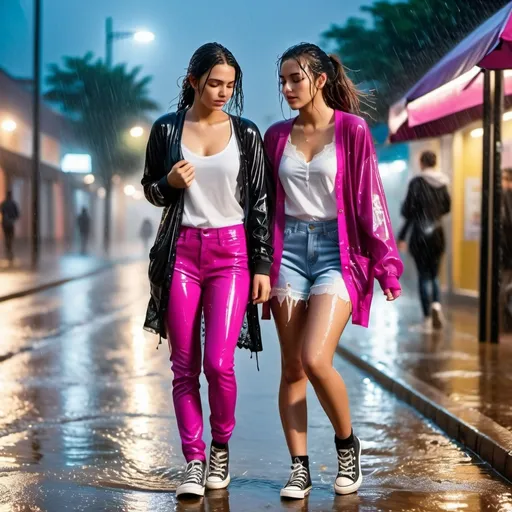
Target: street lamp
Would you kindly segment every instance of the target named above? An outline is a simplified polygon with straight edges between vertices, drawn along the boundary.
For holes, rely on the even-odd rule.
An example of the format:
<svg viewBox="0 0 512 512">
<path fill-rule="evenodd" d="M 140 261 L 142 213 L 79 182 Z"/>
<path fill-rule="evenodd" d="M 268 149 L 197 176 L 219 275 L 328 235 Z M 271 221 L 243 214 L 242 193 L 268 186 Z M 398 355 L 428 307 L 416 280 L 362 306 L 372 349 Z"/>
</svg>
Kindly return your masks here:
<svg viewBox="0 0 512 512">
<path fill-rule="evenodd" d="M 134 126 L 130 131 L 130 135 L 135 138 L 141 137 L 143 135 L 144 131 L 142 127 L 138 126 Z"/>
<path fill-rule="evenodd" d="M 133 34 L 133 39 L 137 42 L 143 43 L 147 43 L 152 42 L 155 38 L 154 34 L 152 32 L 146 31 L 138 31 Z"/>
<path fill-rule="evenodd" d="M 113 20 L 111 16 L 106 19 L 106 64 L 109 69 L 112 65 L 113 57 L 113 40 L 131 39 L 141 43 L 148 43 L 154 40 L 155 37 L 153 33 L 148 31 L 125 31 L 117 32 L 113 30 Z"/>
<path fill-rule="evenodd" d="M 89 174 L 85 176 L 83 180 L 86 185 L 90 185 L 94 183 L 95 182 L 95 178 L 93 174 Z"/>
<path fill-rule="evenodd" d="M 1 129 L 6 132 L 13 132 L 17 129 L 17 124 L 14 120 L 10 119 L 5 119 L 1 124 Z"/>
<path fill-rule="evenodd" d="M 137 42 L 143 43 L 147 43 L 154 40 L 154 34 L 147 31 L 128 31 L 116 32 L 113 28 L 113 20 L 111 16 L 106 19 L 106 53 L 105 62 L 108 69 L 112 69 L 113 55 L 113 43 L 115 40 L 128 39 L 132 39 Z M 106 252 L 108 252 L 110 244 L 110 220 L 111 198 L 111 185 L 110 180 L 107 180 L 106 185 L 104 217 L 105 218 L 104 235 L 104 247 Z"/>
<path fill-rule="evenodd" d="M 124 191 L 125 195 L 129 196 L 129 197 L 134 195 L 136 191 L 135 187 L 132 185 L 127 185 L 124 187 Z"/>
</svg>

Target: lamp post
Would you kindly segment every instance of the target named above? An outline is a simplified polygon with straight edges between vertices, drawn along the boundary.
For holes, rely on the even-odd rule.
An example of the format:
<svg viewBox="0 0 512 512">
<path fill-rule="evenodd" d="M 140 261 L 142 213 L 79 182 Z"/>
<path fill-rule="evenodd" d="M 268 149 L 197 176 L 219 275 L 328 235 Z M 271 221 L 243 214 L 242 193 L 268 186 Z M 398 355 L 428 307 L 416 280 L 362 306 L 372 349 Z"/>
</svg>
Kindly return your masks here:
<svg viewBox="0 0 512 512">
<path fill-rule="evenodd" d="M 154 34 L 147 31 L 115 31 L 113 27 L 113 17 L 107 17 L 105 27 L 105 39 L 106 47 L 105 62 L 108 69 L 111 69 L 113 64 L 113 44 L 115 40 L 131 39 L 141 43 L 148 43 L 154 40 Z M 105 173 L 105 189 L 104 232 L 104 248 L 105 252 L 109 252 L 110 242 L 110 217 L 111 201 L 112 185 L 110 176 L 112 169 Z"/>
<path fill-rule="evenodd" d="M 154 34 L 150 32 L 146 31 L 114 31 L 113 26 L 113 18 L 109 16 L 106 20 L 106 64 L 108 68 L 112 67 L 113 59 L 113 44 L 114 40 L 131 39 L 141 43 L 148 43 L 154 40 Z"/>
<path fill-rule="evenodd" d="M 40 96 L 41 66 L 41 24 L 42 0 L 34 0 L 34 6 L 35 10 L 34 15 L 33 72 L 33 108 L 32 112 L 33 116 L 32 147 L 32 186 L 31 188 L 32 196 L 32 264 L 34 267 L 38 264 L 39 258 L 40 241 L 39 224 L 39 211 L 40 207 L 39 202 L 40 168 L 40 112 L 41 100 Z"/>
</svg>

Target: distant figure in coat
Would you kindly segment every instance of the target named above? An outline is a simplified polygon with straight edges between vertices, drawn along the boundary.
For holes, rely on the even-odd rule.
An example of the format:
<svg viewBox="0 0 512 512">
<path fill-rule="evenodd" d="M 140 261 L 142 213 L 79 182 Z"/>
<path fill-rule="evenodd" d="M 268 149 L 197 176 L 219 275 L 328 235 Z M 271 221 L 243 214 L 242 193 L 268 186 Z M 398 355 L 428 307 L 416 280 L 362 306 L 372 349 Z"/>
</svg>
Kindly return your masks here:
<svg viewBox="0 0 512 512">
<path fill-rule="evenodd" d="M 147 250 L 149 243 L 149 241 L 153 235 L 153 225 L 150 220 L 146 218 L 142 222 L 142 224 L 140 228 L 140 237 L 144 246 L 144 250 Z"/>
<path fill-rule="evenodd" d="M 407 249 L 406 238 L 410 230 L 409 251 L 415 262 L 418 271 L 419 291 L 424 317 L 424 327 L 427 332 L 433 328 L 437 330 L 442 328 L 444 321 L 440 300 L 440 291 L 438 277 L 442 257 L 445 251 L 445 237 L 442 222 L 442 217 L 450 212 L 451 201 L 448 189 L 449 181 L 448 177 L 436 168 L 437 162 L 436 154 L 431 151 L 426 151 L 421 154 L 420 161 L 421 173 L 412 179 L 401 211 L 402 215 L 405 219 L 405 223 L 399 234 L 399 247 L 403 250 Z"/>
<path fill-rule="evenodd" d="M 153 234 L 153 227 L 150 219 L 146 218 L 145 218 L 142 223 L 140 231 L 140 237 L 143 243 L 145 251 L 146 250 L 147 250 L 149 243 L 150 240 Z"/>
<path fill-rule="evenodd" d="M 12 197 L 12 192 L 8 191 L 5 200 L 0 205 L 0 212 L 2 216 L 2 228 L 4 236 L 6 258 L 12 263 L 14 256 L 13 245 L 15 234 L 15 224 L 19 217 L 19 209 Z"/>
<path fill-rule="evenodd" d="M 88 241 L 90 233 L 90 217 L 87 208 L 83 206 L 81 213 L 77 218 L 77 222 L 80 238 L 80 249 L 82 254 L 86 254 L 87 250 Z"/>
</svg>

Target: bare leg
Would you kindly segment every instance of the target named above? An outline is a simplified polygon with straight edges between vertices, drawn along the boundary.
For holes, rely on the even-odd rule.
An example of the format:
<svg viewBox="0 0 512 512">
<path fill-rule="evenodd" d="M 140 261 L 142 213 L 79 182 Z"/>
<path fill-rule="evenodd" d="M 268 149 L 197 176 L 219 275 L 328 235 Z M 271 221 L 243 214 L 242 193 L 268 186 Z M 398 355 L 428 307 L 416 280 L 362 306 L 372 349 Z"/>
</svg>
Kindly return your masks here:
<svg viewBox="0 0 512 512">
<path fill-rule="evenodd" d="M 325 294 L 323 295 L 311 295 L 309 302 L 307 320 L 305 328 L 302 350 L 302 363 L 304 370 L 312 384 L 321 403 L 334 428 L 337 437 L 344 439 L 351 435 L 351 422 L 348 396 L 345 384 L 338 372 L 333 367 L 333 359 L 336 347 L 343 331 L 351 315 L 350 304 L 333 295 Z"/>
<path fill-rule="evenodd" d="M 279 337 L 281 349 L 281 363 L 282 367 L 279 394 L 279 407 L 282 424 L 289 451 L 292 457 L 297 456 L 303 456 L 307 454 L 307 406 L 306 399 L 307 377 L 302 367 L 301 358 L 302 347 L 304 338 L 304 328 L 308 315 L 305 301 L 300 301 L 294 305 L 284 301 L 281 305 L 275 297 L 271 302 L 271 306 Z"/>
</svg>

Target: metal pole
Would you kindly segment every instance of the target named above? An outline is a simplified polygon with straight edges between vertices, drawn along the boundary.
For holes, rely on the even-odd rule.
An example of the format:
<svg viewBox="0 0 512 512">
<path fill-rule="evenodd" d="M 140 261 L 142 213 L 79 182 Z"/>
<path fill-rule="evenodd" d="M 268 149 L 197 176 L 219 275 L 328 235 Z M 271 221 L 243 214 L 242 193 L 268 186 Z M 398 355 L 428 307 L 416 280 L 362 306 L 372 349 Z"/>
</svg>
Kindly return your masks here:
<svg viewBox="0 0 512 512">
<path fill-rule="evenodd" d="M 499 319 L 500 317 L 500 302 L 499 298 L 500 294 L 501 270 L 501 235 L 502 227 L 501 216 L 502 198 L 501 175 L 502 127 L 502 120 L 504 100 L 503 75 L 503 70 L 493 71 L 494 76 L 493 127 L 494 131 L 493 138 L 493 171 L 491 175 L 492 179 L 492 210 L 491 227 L 492 231 L 491 256 L 491 265 L 492 271 L 491 275 L 490 308 L 490 343 L 499 343 L 500 331 Z"/>
<path fill-rule="evenodd" d="M 483 137 L 482 187 L 481 200 L 481 232 L 480 255 L 479 298 L 479 342 L 486 342 L 488 335 L 488 300 L 489 296 L 488 289 L 489 267 L 489 200 L 491 160 L 492 156 L 491 149 L 492 130 L 491 129 L 492 122 L 491 109 L 492 98 L 491 91 L 491 76 L 490 71 L 484 69 L 483 125 L 484 132 Z"/>
<path fill-rule="evenodd" d="M 105 181 L 105 190 L 106 192 L 104 200 L 104 221 L 103 244 L 105 253 L 108 253 L 110 248 L 110 224 L 111 208 L 112 186 L 110 169 L 102 169 L 103 174 Z M 113 43 L 114 39 L 113 22 L 113 18 L 109 16 L 106 20 L 106 65 L 108 69 L 112 69 L 113 59 Z"/>
<path fill-rule="evenodd" d="M 110 175 L 107 171 L 105 174 L 105 192 L 106 190 L 104 201 L 104 222 L 103 245 L 105 253 L 108 254 L 110 247 L 110 226 L 111 216 L 112 194 L 112 180 Z"/>
<path fill-rule="evenodd" d="M 33 50 L 34 54 L 33 67 L 33 117 L 32 164 L 33 168 L 32 177 L 32 266 L 37 266 L 39 259 L 39 212 L 40 208 L 39 201 L 40 175 L 40 117 L 41 57 L 41 24 L 42 0 L 35 0 L 34 7 L 34 37 Z"/>
<path fill-rule="evenodd" d="M 108 68 L 112 68 L 113 54 L 113 40 L 114 36 L 113 27 L 113 18 L 109 16 L 106 20 L 106 26 L 105 24 L 106 32 L 106 59 L 105 61 Z"/>
</svg>

